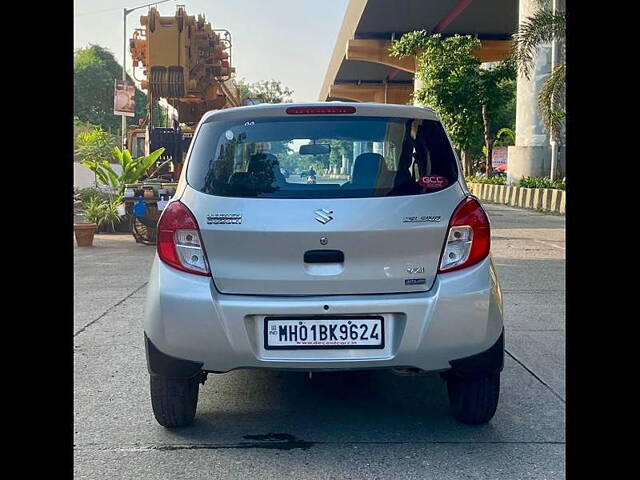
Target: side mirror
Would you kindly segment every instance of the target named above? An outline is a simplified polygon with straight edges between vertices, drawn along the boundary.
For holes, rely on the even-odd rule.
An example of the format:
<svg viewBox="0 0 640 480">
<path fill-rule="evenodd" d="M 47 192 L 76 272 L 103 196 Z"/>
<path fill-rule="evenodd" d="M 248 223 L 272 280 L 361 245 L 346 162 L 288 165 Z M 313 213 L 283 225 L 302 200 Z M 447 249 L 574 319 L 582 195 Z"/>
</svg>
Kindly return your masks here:
<svg viewBox="0 0 640 480">
<path fill-rule="evenodd" d="M 301 145 L 299 149 L 299 155 L 318 155 L 329 154 L 331 151 L 331 146 L 328 144 L 310 144 L 306 145 Z"/>
</svg>

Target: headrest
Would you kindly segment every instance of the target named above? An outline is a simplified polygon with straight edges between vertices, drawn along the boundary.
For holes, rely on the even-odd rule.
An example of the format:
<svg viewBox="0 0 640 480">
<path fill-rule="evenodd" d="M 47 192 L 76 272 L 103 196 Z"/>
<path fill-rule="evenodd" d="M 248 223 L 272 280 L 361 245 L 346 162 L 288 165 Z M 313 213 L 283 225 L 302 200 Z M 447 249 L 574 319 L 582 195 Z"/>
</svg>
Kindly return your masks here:
<svg viewBox="0 0 640 480">
<path fill-rule="evenodd" d="M 360 185 L 373 187 L 381 173 L 384 173 L 388 171 L 383 156 L 377 153 L 364 153 L 355 158 L 351 183 Z"/>
</svg>

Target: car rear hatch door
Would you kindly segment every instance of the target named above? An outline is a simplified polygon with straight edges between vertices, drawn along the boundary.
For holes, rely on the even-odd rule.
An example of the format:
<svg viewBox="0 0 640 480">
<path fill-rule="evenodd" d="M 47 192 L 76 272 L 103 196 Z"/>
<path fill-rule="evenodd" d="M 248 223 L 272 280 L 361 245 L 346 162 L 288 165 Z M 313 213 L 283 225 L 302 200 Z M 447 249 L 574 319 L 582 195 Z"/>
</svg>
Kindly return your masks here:
<svg viewBox="0 0 640 480">
<path fill-rule="evenodd" d="M 233 198 L 208 195 L 187 186 L 181 199 L 193 212 L 198 222 L 216 288 L 226 294 L 275 295 L 321 295 L 372 294 L 426 291 L 432 287 L 436 276 L 450 216 L 464 194 L 457 182 L 446 189 L 426 195 L 368 198 L 291 199 L 261 198 Z"/>
</svg>

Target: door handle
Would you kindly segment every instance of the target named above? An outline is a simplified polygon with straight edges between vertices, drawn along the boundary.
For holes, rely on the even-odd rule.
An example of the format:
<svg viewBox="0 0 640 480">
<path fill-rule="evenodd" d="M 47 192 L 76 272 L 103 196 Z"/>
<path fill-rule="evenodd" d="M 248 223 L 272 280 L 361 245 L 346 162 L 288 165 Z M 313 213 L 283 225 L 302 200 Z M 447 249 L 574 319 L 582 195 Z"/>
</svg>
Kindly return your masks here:
<svg viewBox="0 0 640 480">
<path fill-rule="evenodd" d="M 304 253 L 304 263 L 344 263 L 344 253 L 339 250 L 309 250 Z"/>
</svg>

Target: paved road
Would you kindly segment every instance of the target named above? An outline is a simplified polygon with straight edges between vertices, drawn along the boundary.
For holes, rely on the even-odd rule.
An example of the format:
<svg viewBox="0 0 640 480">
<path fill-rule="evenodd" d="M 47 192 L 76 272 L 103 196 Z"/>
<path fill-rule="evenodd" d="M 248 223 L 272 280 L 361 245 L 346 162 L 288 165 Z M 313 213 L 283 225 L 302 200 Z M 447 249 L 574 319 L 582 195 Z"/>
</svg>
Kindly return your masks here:
<svg viewBox="0 0 640 480">
<path fill-rule="evenodd" d="M 507 352 L 498 412 L 490 424 L 477 427 L 459 425 L 449 415 L 445 386 L 437 376 L 399 377 L 387 372 L 315 374 L 311 381 L 304 374 L 255 371 L 239 371 L 211 377 L 201 389 L 197 418 L 192 426 L 178 431 L 165 430 L 154 421 L 150 407 L 142 332 L 142 314 L 147 275 L 154 249 L 135 244 L 129 235 L 97 235 L 94 249 L 75 249 L 75 478 L 106 479 L 286 478 L 323 479 L 560 479 L 564 478 L 565 427 L 564 335 L 564 218 L 492 205 L 487 206 L 493 224 L 493 254 L 500 273 L 505 299 Z"/>
</svg>

